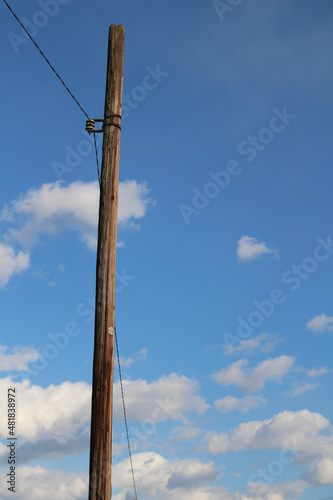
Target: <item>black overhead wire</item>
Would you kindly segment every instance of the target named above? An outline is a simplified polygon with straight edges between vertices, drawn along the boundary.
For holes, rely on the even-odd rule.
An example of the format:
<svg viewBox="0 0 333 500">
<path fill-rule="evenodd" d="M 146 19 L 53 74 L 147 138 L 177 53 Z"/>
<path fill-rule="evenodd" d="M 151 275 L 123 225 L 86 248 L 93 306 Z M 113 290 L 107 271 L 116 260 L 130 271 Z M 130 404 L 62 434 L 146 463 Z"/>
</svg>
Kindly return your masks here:
<svg viewBox="0 0 333 500">
<path fill-rule="evenodd" d="M 55 69 L 29 33 L 16 15 L 8 4 L 6 0 L 2 0 L 31 40 L 51 69 L 65 88 L 75 102 L 87 118 L 89 120 L 89 116 L 69 89 Z M 130 443 L 127 420 L 125 402 L 122 379 L 119 353 L 117 337 L 115 328 L 115 338 L 118 363 L 120 384 L 121 390 L 123 409 L 126 431 L 130 463 L 134 489 L 136 500 L 137 500 L 137 493 L 134 474 L 132 458 Z M 94 139 L 96 158 L 98 178 L 100 185 L 100 175 L 99 168 L 97 147 L 95 133 L 94 135 Z"/>
<path fill-rule="evenodd" d="M 3 0 L 6 5 L 12 14 L 26 33 L 40 53 L 47 63 L 51 69 L 55 74 L 67 91 L 85 115 L 88 119 L 89 118 L 88 114 L 86 112 L 80 104 L 66 85 L 60 76 L 51 64 L 45 55 L 34 40 L 27 30 L 16 15 L 8 4 L 6 0 Z"/>
<path fill-rule="evenodd" d="M 70 95 L 77 105 L 89 120 L 89 116 L 72 93 L 65 83 L 43 52 L 39 47 L 33 38 L 9 5 L 6 0 L 3 1 L 14 17 L 28 36 L 42 56 L 51 69 Z M 98 179 L 100 185 L 100 177 L 98 157 L 96 138 L 94 133 L 94 142 L 96 159 Z"/>
</svg>

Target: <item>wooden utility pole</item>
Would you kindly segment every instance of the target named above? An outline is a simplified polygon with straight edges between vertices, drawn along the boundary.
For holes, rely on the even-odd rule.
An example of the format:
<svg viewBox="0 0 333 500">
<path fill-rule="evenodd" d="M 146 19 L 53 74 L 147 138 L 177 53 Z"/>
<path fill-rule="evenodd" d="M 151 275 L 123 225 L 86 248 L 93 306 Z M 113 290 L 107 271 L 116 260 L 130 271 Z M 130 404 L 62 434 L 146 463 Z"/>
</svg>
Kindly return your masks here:
<svg viewBox="0 0 333 500">
<path fill-rule="evenodd" d="M 111 25 L 109 31 L 107 72 L 104 117 L 103 126 L 103 152 L 101 172 L 98 238 L 96 278 L 95 326 L 92 397 L 89 487 L 89 500 L 111 500 L 111 460 L 112 426 L 113 378 L 114 356 L 116 256 L 119 168 L 120 134 L 120 119 L 122 102 L 124 40 L 124 28 L 120 25 Z"/>
</svg>

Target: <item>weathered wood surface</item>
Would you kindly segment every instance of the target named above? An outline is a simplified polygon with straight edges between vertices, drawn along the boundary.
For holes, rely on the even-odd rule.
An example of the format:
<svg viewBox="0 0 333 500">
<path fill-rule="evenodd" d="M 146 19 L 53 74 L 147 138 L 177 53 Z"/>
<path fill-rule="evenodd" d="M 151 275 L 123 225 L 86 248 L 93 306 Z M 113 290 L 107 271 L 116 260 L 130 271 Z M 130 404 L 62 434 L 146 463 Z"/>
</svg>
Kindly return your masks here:
<svg viewBox="0 0 333 500">
<path fill-rule="evenodd" d="M 101 174 L 96 280 L 95 327 L 93 370 L 92 403 L 90 453 L 89 500 L 109 500 L 111 496 L 111 464 L 112 442 L 112 418 L 114 351 L 115 304 L 116 254 L 118 198 L 119 172 L 120 131 L 117 127 L 107 124 L 112 122 L 120 125 L 120 118 L 106 118 L 113 114 L 121 115 L 123 75 L 124 37 L 124 27 L 112 25 L 109 30 L 109 37 L 104 119 L 103 150 Z"/>
</svg>

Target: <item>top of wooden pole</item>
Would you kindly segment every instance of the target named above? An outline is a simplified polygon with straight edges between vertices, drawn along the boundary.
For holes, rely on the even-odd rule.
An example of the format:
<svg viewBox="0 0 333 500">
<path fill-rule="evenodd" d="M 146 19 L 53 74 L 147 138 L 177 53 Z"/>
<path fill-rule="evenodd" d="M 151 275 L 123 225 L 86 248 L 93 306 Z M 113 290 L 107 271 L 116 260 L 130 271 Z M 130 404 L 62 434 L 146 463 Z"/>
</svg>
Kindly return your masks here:
<svg viewBox="0 0 333 500">
<path fill-rule="evenodd" d="M 124 25 L 110 25 L 109 30 L 108 55 L 107 74 L 104 118 L 112 114 L 117 114 L 121 115 L 121 104 L 122 92 L 123 70 L 124 44 Z M 114 122 L 118 123 L 117 118 Z M 121 85 L 121 90 L 119 89 L 119 85 Z"/>
</svg>

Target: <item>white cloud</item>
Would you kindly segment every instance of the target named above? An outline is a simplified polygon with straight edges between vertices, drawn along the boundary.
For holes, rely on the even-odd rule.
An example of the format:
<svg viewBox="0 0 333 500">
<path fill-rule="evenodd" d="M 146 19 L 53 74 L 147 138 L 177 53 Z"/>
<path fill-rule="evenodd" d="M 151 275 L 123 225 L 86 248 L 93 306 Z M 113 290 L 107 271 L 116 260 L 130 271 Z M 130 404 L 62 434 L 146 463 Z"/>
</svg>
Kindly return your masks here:
<svg viewBox="0 0 333 500">
<path fill-rule="evenodd" d="M 299 454 L 303 453 L 303 456 L 313 454 L 317 457 L 322 455 L 323 451 L 329 448 L 332 453 L 332 437 L 320 436 L 319 432 L 328 428 L 329 424 L 328 420 L 318 413 L 313 413 L 308 410 L 301 410 L 296 412 L 286 411 L 279 413 L 272 418 L 261 421 L 252 421 L 240 424 L 238 427 L 228 433 L 219 434 L 215 432 L 208 432 L 206 435 L 208 445 L 208 449 L 213 455 L 230 451 L 269 449 L 281 448 L 282 449 L 297 450 Z"/>
<path fill-rule="evenodd" d="M 247 495 L 241 496 L 239 500 L 278 500 L 295 499 L 299 497 L 309 485 L 306 481 L 300 480 L 298 481 L 286 481 L 283 483 L 272 484 L 268 484 L 263 482 L 253 482 L 248 484 L 247 489 Z"/>
<path fill-rule="evenodd" d="M 248 360 L 244 359 L 239 360 L 232 364 L 229 368 L 223 369 L 213 375 L 213 379 L 217 382 L 225 386 L 231 385 L 235 385 L 248 392 L 252 392 L 257 391 L 263 388 L 268 380 L 273 380 L 277 382 L 281 381 L 282 377 L 286 375 L 290 370 L 294 362 L 294 358 L 284 355 L 272 359 L 270 358 L 260 363 L 258 363 L 256 367 L 252 369 L 247 368 L 248 364 Z"/>
<path fill-rule="evenodd" d="M 133 454 L 133 459 L 137 489 L 141 499 L 156 498 L 163 500 L 224 500 L 286 500 L 291 498 L 297 499 L 308 485 L 305 481 L 286 482 L 277 484 L 269 485 L 262 483 L 250 483 L 247 488 L 247 495 L 239 492 L 230 492 L 226 487 L 206 485 L 215 480 L 218 474 L 213 462 L 205 463 L 195 459 L 167 459 L 156 453 L 149 453 Z M 40 466 L 30 467 L 25 466 L 18 469 L 17 495 L 20 500 L 57 500 L 61 498 L 65 500 L 82 500 L 88 497 L 88 475 L 45 469 Z M 128 465 L 128 458 L 120 463 L 113 465 L 113 492 L 112 499 L 117 500 L 133 500 L 134 495 L 131 475 Z M 1 486 L 2 498 L 12 498 L 13 493 L 8 491 L 3 476 Z"/>
<path fill-rule="evenodd" d="M 37 277 L 40 281 L 44 280 L 47 276 L 51 274 L 51 272 L 45 269 L 45 266 L 41 266 L 37 271 L 33 271 L 31 274 L 32 276 Z"/>
<path fill-rule="evenodd" d="M 309 320 L 306 326 L 309 329 L 314 333 L 322 332 L 327 331 L 332 331 L 333 329 L 333 317 L 330 317 L 324 314 L 322 314 L 314 317 L 313 319 Z"/>
<path fill-rule="evenodd" d="M 28 366 L 30 362 L 35 361 L 41 356 L 34 348 L 30 347 L 24 347 L 20 346 L 14 347 L 10 354 L 8 351 L 8 347 L 0 344 L 0 372 L 9 371 L 24 371 L 28 370 Z"/>
<path fill-rule="evenodd" d="M 322 367 L 318 368 L 314 368 L 310 370 L 307 371 L 308 376 L 312 378 L 322 376 L 332 372 L 332 371 L 325 367 Z"/>
<path fill-rule="evenodd" d="M 89 444 L 89 436 L 91 401 L 91 386 L 84 382 L 72 383 L 68 381 L 58 385 L 51 385 L 45 388 L 37 385 L 32 385 L 28 379 L 18 383 L 9 378 L 0 379 L 0 399 L 6 400 L 8 387 L 15 387 L 19 398 L 19 409 L 17 424 L 17 431 L 20 437 L 20 456 L 21 464 L 33 459 L 64 456 L 85 452 Z M 128 419 L 142 420 L 146 419 L 156 424 L 168 419 L 174 420 L 181 419 L 186 422 L 186 413 L 191 412 L 202 414 L 209 407 L 203 399 L 197 395 L 198 385 L 195 380 L 172 374 L 149 383 L 145 380 L 123 381 Z M 122 421 L 123 417 L 119 382 L 114 383 L 114 421 Z M 0 436 L 6 437 L 6 407 L 2 406 L 0 412 Z M 6 363 L 13 363 L 12 359 L 9 354 Z M 0 461 L 6 458 L 0 454 Z"/>
<path fill-rule="evenodd" d="M 140 420 L 147 419 L 153 419 L 155 423 L 159 422 L 166 419 L 184 419 L 187 412 L 194 411 L 199 414 L 204 413 L 208 408 L 208 406 L 203 398 L 197 394 L 199 387 L 198 381 L 172 373 L 167 376 L 163 376 L 159 379 L 150 383 L 145 380 L 123 380 L 128 418 Z M 115 401 L 121 400 L 119 384 L 116 384 L 114 389 L 115 393 L 114 397 Z M 120 406 L 115 408 L 115 418 L 122 418 L 122 409 Z"/>
<path fill-rule="evenodd" d="M 14 248 L 7 244 L 0 243 L 0 287 L 4 287 L 8 282 L 13 275 L 18 274 L 24 271 L 29 268 L 30 262 L 30 257 L 28 253 L 21 251 L 16 254 Z"/>
<path fill-rule="evenodd" d="M 329 458 L 324 457 L 320 460 L 310 468 L 305 477 L 310 480 L 319 486 L 333 485 L 333 457 Z"/>
<path fill-rule="evenodd" d="M 222 410 L 223 413 L 227 413 L 231 411 L 236 410 L 240 411 L 243 413 L 247 413 L 253 408 L 255 408 L 262 404 L 266 402 L 266 399 L 258 396 L 251 396 L 243 398 L 237 398 L 229 395 L 214 402 L 215 408 Z"/>
<path fill-rule="evenodd" d="M 66 500 L 82 500 L 87 491 L 87 482 L 86 475 L 72 474 L 67 472 L 57 471 L 49 471 L 39 466 L 33 467 L 24 466 L 18 468 L 17 472 L 19 479 L 16 483 L 16 493 L 7 490 L 8 485 L 2 484 L 1 493 L 2 491 L 2 498 L 13 498 L 13 495 L 20 500 L 51 500 L 59 500 L 59 498 Z M 7 480 L 4 477 L 3 483 Z"/>
<path fill-rule="evenodd" d="M 140 184 L 133 180 L 126 180 L 119 183 L 119 195 L 118 218 L 118 222 L 123 225 L 127 224 L 132 221 L 130 220 L 143 218 L 146 214 L 148 207 L 155 204 L 149 197 L 150 189 L 149 190 L 144 182 Z"/>
<path fill-rule="evenodd" d="M 266 254 L 271 254 L 278 258 L 278 251 L 275 249 L 268 248 L 265 242 L 258 242 L 257 238 L 247 236 L 243 236 L 238 240 L 237 255 L 239 261 L 248 261 L 253 260 L 262 256 Z"/>
<path fill-rule="evenodd" d="M 288 481 L 283 483 L 270 485 L 259 483 L 250 483 L 246 489 L 248 494 L 243 494 L 237 491 L 230 492 L 226 487 L 206 485 L 217 479 L 218 473 L 213 462 L 204 463 L 196 459 L 174 460 L 168 460 L 156 453 L 149 453 L 134 454 L 133 461 L 135 465 L 137 489 L 140 493 L 140 498 L 158 498 L 162 500 L 277 500 L 297 499 L 308 485 L 305 481 Z M 115 500 L 133 500 L 133 494 L 130 488 L 131 476 L 127 460 L 114 466 L 115 485 L 121 489 L 121 493 L 114 496 Z M 222 477 L 221 471 L 218 477 Z"/>
<path fill-rule="evenodd" d="M 196 489 L 196 488 L 213 481 L 217 478 L 217 472 L 212 461 L 207 464 L 203 464 L 202 462 L 191 459 L 178 461 L 168 480 L 167 485 L 167 489 L 173 490 L 178 488 L 185 489 Z"/>
<path fill-rule="evenodd" d="M 231 500 L 234 496 L 229 496 L 225 487 L 213 488 L 205 485 L 215 480 L 218 475 L 213 462 L 205 463 L 195 459 L 169 460 L 156 453 L 146 453 L 134 454 L 133 459 L 137 489 L 141 498 L 159 498 L 163 500 L 179 500 L 179 498 L 186 500 Z M 50 471 L 39 466 L 34 467 L 21 467 L 17 470 L 20 479 L 17 483 L 17 492 L 19 500 L 57 500 L 61 498 L 65 500 L 82 500 L 88 498 L 88 479 L 87 474 L 75 474 L 59 471 Z M 127 459 L 122 462 L 113 465 L 112 472 L 113 500 L 133 500 L 134 495 L 131 474 Z M 7 491 L 4 477 L 1 484 L 4 498 L 10 498 L 14 494 Z"/>
<path fill-rule="evenodd" d="M 60 444 L 81 433 L 86 428 L 90 418 L 91 386 L 85 382 L 64 382 L 59 385 L 51 385 L 45 388 L 37 385 L 31 385 L 31 382 L 27 380 L 18 383 L 9 378 L 0 379 L 0 392 L 3 397 L 9 387 L 15 387 L 19 398 L 19 403 L 20 410 L 17 417 L 17 429 L 20 436 L 26 440 L 32 442 L 49 439 L 53 439 Z M 0 435 L 5 436 L 6 428 L 6 414 L 3 410 L 0 414 Z"/>
<path fill-rule="evenodd" d="M 255 337 L 246 340 L 242 340 L 239 344 L 231 347 L 226 345 L 221 345 L 225 355 L 238 354 L 240 353 L 249 354 L 258 349 L 258 350 L 267 354 L 272 351 L 277 344 L 282 341 L 278 339 L 272 334 L 262 333 Z"/>
<path fill-rule="evenodd" d="M 8 222 L 12 227 L 7 237 L 16 239 L 21 245 L 30 247 L 37 243 L 42 235 L 58 236 L 63 230 L 71 230 L 79 233 L 83 241 L 92 249 L 96 249 L 96 242 L 98 218 L 99 192 L 98 181 L 85 183 L 78 181 L 66 186 L 59 182 L 44 184 L 38 189 L 30 189 L 9 205 L 2 211 L 1 220 Z M 119 194 L 118 223 L 123 227 L 138 227 L 133 225 L 135 220 L 142 219 L 152 201 L 148 199 L 149 191 L 144 182 L 140 184 L 133 180 L 126 180 L 119 183 Z"/>
<path fill-rule="evenodd" d="M 305 384 L 295 388 L 292 392 L 290 396 L 293 397 L 300 395 L 304 393 L 315 389 L 318 385 L 319 384 Z"/>
<path fill-rule="evenodd" d="M 140 497 L 145 498 L 160 498 L 164 500 L 183 499 L 218 499 L 218 497 L 205 495 L 199 496 L 205 484 L 212 482 L 217 478 L 217 473 L 213 462 L 205 463 L 195 459 L 190 459 L 178 460 L 180 459 L 168 460 L 159 454 L 151 452 L 145 452 L 133 456 L 133 461 L 135 468 L 135 474 L 137 489 L 140 493 Z M 113 466 L 114 470 L 115 486 L 120 487 L 122 492 L 121 494 L 115 496 L 115 500 L 124 499 L 124 493 L 127 491 L 125 498 L 133 499 L 132 489 L 130 489 L 131 479 L 131 475 L 127 460 Z M 220 500 L 225 497 L 219 496 Z"/>
</svg>

